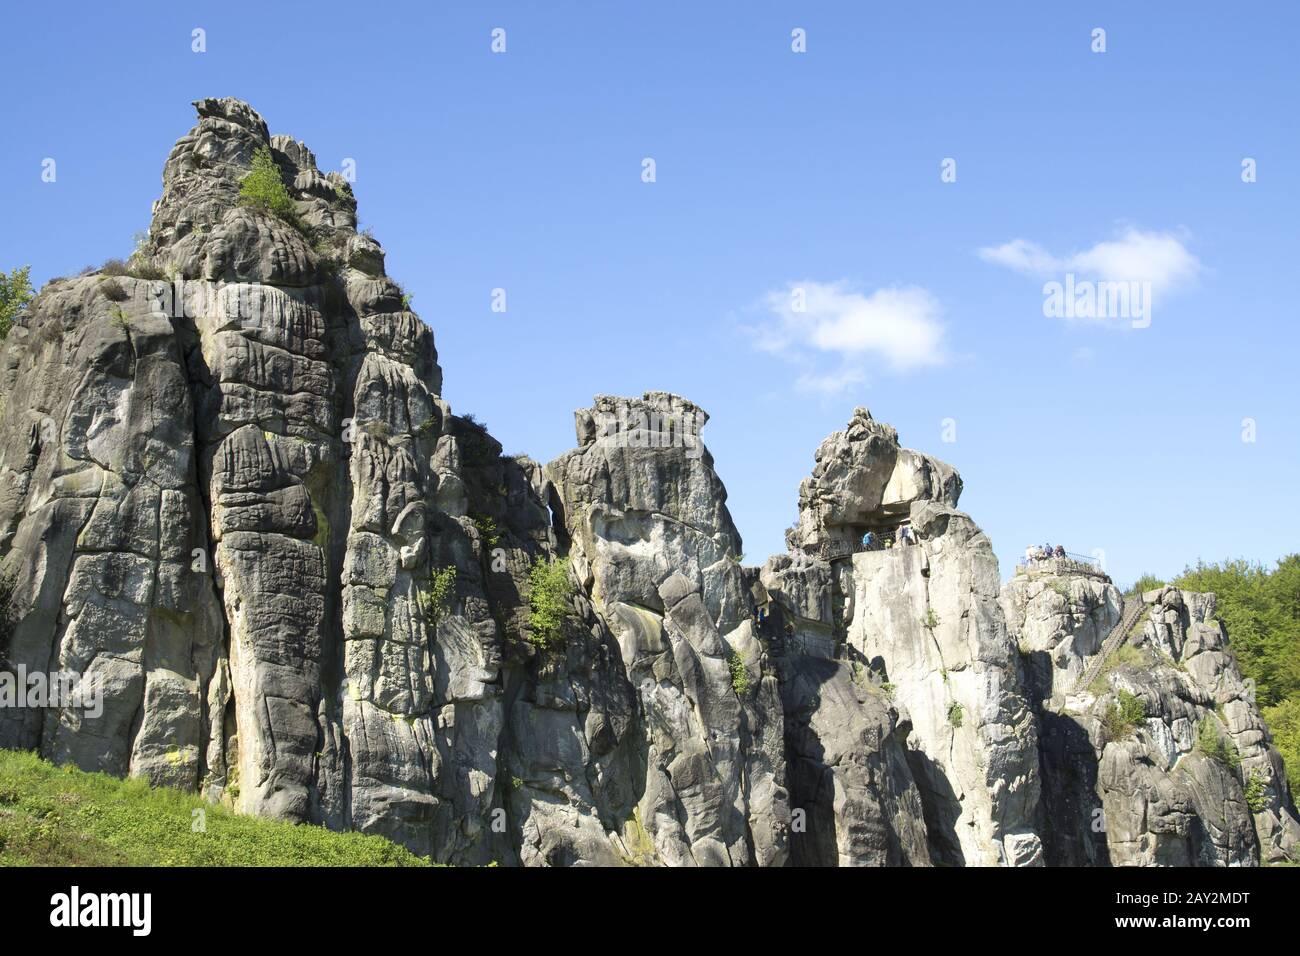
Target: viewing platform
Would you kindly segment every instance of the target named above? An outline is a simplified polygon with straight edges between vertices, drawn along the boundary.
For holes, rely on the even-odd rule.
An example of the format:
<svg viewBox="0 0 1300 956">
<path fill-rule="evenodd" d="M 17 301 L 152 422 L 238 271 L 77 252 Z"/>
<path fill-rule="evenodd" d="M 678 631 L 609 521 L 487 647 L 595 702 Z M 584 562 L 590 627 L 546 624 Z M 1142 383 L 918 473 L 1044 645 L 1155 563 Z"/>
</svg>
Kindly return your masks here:
<svg viewBox="0 0 1300 956">
<path fill-rule="evenodd" d="M 1067 552 L 1065 557 L 1018 562 L 1015 574 L 1032 577 L 1043 575 L 1083 575 L 1110 582 L 1110 577 L 1102 569 L 1097 559 Z"/>
</svg>

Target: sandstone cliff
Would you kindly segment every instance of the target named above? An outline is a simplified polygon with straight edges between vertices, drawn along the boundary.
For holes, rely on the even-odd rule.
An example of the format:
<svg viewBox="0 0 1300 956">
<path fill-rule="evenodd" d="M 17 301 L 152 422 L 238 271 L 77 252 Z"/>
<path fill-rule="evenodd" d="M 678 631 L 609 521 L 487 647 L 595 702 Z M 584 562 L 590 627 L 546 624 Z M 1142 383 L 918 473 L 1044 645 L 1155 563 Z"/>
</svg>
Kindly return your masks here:
<svg viewBox="0 0 1300 956">
<path fill-rule="evenodd" d="M 896 433 L 861 409 L 817 450 L 783 554 L 749 568 L 702 434 L 706 413 L 679 395 L 601 396 L 575 416 L 577 448 L 546 465 L 502 453 L 488 431 L 445 401 L 433 334 L 385 272 L 383 248 L 356 228 L 356 201 L 342 176 L 322 173 L 304 144 L 274 135 L 249 105 L 230 99 L 198 101 L 198 123 L 171 151 L 147 239 L 130 265 L 48 283 L 0 350 L 0 553 L 21 617 L 3 654 L 12 670 L 82 674 L 104 687 L 103 713 L 72 706 L 0 710 L 0 746 L 34 749 L 58 761 L 196 791 L 246 812 L 384 835 L 440 862 L 539 865 L 1040 865 L 1044 863 L 1252 863 L 1293 853 L 1297 830 L 1280 763 L 1234 664 L 1209 596 L 1152 594 L 1140 641 L 1148 666 L 1107 669 L 1101 694 L 1077 688 L 1124 608 L 1104 574 L 1024 575 L 1002 589 L 989 540 L 957 505 L 963 484 L 953 467 L 900 446 Z M 558 632 L 543 636 L 530 606 L 537 567 L 568 567 L 569 587 Z M 260 150 L 268 150 L 293 205 L 288 213 L 241 201 L 241 186 Z M 1142 701 L 1143 723 L 1120 736 L 1108 718 L 1121 689 Z M 1210 719 L 1240 763 L 1202 753 Z M 912 535 L 891 548 L 862 548 L 865 533 L 883 541 L 905 526 Z"/>
</svg>

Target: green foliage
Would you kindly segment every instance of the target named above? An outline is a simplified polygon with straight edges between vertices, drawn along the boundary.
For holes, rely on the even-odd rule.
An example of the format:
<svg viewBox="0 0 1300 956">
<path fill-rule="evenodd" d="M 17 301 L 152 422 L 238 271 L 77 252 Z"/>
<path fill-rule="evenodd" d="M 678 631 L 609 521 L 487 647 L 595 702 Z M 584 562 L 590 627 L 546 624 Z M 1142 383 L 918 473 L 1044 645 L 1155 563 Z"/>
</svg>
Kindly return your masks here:
<svg viewBox="0 0 1300 956">
<path fill-rule="evenodd" d="M 1114 706 L 1108 708 L 1103 718 L 1103 728 L 1104 738 L 1107 742 L 1127 739 L 1142 722 L 1145 716 L 1145 709 L 1140 698 L 1121 688 L 1117 693 Z"/>
<path fill-rule="evenodd" d="M 1097 676 L 1089 686 L 1088 690 L 1095 695 L 1100 695 L 1106 692 L 1109 686 L 1108 675 L 1119 667 L 1129 667 L 1137 669 L 1143 669 L 1150 666 L 1150 658 L 1143 650 L 1130 644 L 1124 644 L 1108 657 Z"/>
<path fill-rule="evenodd" d="M 472 520 L 484 543 L 490 547 L 495 547 L 500 539 L 494 519 L 485 515 L 473 515 Z"/>
<path fill-rule="evenodd" d="M 1144 573 L 1124 592 L 1126 596 L 1139 596 L 1143 593 L 1161 588 L 1165 586 L 1167 582 L 1149 573 Z"/>
<path fill-rule="evenodd" d="M 1262 713 L 1272 735 L 1274 744 L 1283 757 L 1285 764 L 1287 777 L 1293 796 L 1300 796 L 1300 697 L 1293 697 L 1273 707 L 1264 708 Z"/>
<path fill-rule="evenodd" d="M 1243 675 L 1255 681 L 1257 702 L 1262 706 L 1272 706 L 1288 699 L 1300 697 L 1300 555 L 1291 555 L 1281 560 L 1272 572 L 1243 560 L 1225 561 L 1222 565 L 1202 563 L 1186 570 L 1173 583 L 1182 589 L 1214 592 L 1218 599 L 1217 616 L 1226 626 Z"/>
<path fill-rule="evenodd" d="M 1272 570 L 1244 560 L 1226 560 L 1219 564 L 1200 563 L 1186 569 L 1172 584 L 1184 589 L 1213 592 L 1217 598 L 1217 618 L 1226 626 L 1242 675 L 1255 682 L 1256 698 L 1275 743 L 1285 762 L 1287 778 L 1294 792 L 1300 793 L 1300 555 L 1294 554 L 1281 559 Z"/>
<path fill-rule="evenodd" d="M 928 608 L 925 617 L 922 622 L 924 627 L 928 629 L 933 630 L 939 626 L 940 622 L 933 608 Z"/>
<path fill-rule="evenodd" d="M 563 640 L 563 622 L 569 611 L 569 602 L 573 595 L 574 589 L 569 577 L 569 560 L 538 557 L 531 566 L 529 595 L 530 607 L 530 642 L 541 648 L 551 648 L 560 646 Z"/>
<path fill-rule="evenodd" d="M 251 170 L 240 182 L 240 204 L 260 209 L 276 216 L 303 232 L 303 227 L 297 215 L 296 206 L 283 181 L 280 170 L 268 147 L 259 147 L 254 153 Z"/>
<path fill-rule="evenodd" d="M 380 837 L 351 833 L 337 833 L 313 825 L 295 825 L 237 813 L 178 790 L 151 787 L 141 778 L 125 780 L 52 765 L 27 752 L 0 750 L 0 866 L 428 866 L 429 862 Z M 203 810 L 204 832 L 195 832 L 196 810 Z"/>
<path fill-rule="evenodd" d="M 1197 750 L 1206 756 L 1233 770 L 1240 768 L 1240 756 L 1234 744 L 1223 735 L 1216 719 L 1208 717 L 1202 721 L 1198 731 Z"/>
<path fill-rule="evenodd" d="M 0 270 L 0 340 L 4 339 L 10 331 L 17 316 L 33 298 L 33 291 L 30 281 L 30 265 L 13 269 L 8 275 Z"/>
<path fill-rule="evenodd" d="M 950 724 L 955 728 L 959 728 L 963 726 L 964 709 L 961 703 L 955 701 L 950 704 L 947 712 L 947 716 Z"/>
<path fill-rule="evenodd" d="M 429 587 L 425 607 L 425 617 L 431 628 L 436 629 L 443 617 L 450 609 L 455 595 L 457 573 L 457 569 L 453 564 L 442 568 L 435 568 L 430 570 Z"/>
<path fill-rule="evenodd" d="M 1263 775 L 1256 771 L 1252 771 L 1246 783 L 1245 790 L 1245 797 L 1247 805 L 1252 814 L 1258 814 L 1267 808 L 1267 786 Z"/>
<path fill-rule="evenodd" d="M 728 663 L 733 689 L 738 698 L 743 699 L 749 690 L 750 682 L 748 670 L 741 655 L 732 648 L 728 648 Z"/>
</svg>

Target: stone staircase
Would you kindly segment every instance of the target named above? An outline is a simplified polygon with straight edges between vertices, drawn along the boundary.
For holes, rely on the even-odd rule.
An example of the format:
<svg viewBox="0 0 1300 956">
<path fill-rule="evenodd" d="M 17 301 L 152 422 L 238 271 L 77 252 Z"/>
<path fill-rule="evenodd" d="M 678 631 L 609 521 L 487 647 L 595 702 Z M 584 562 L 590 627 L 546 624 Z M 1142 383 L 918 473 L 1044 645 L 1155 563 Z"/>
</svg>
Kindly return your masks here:
<svg viewBox="0 0 1300 956">
<path fill-rule="evenodd" d="M 1108 658 L 1125 642 L 1137 621 L 1146 608 L 1141 596 L 1137 595 L 1126 602 L 1121 619 L 1106 637 L 1098 651 L 1075 682 L 1064 690 L 1063 695 L 1068 695 L 1089 687 L 1101 672 Z"/>
</svg>

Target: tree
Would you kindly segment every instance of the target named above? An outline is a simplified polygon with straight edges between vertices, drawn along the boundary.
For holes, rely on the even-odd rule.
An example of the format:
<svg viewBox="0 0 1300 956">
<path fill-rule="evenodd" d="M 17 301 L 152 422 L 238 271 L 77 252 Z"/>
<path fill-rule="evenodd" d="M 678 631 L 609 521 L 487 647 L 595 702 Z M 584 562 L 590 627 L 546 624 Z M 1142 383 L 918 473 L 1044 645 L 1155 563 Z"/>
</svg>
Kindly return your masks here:
<svg viewBox="0 0 1300 956">
<path fill-rule="evenodd" d="M 557 648 L 563 643 L 563 625 L 574 590 L 569 574 L 569 560 L 540 557 L 534 561 L 530 570 L 530 633 L 529 640 L 535 645 L 542 648 Z"/>
<path fill-rule="evenodd" d="M 1286 699 L 1300 696 L 1300 555 L 1292 555 L 1280 561 L 1273 573 L 1246 560 L 1227 560 L 1220 564 L 1198 563 L 1197 567 L 1187 569 L 1172 583 L 1186 590 L 1214 593 L 1218 599 L 1217 616 L 1226 627 L 1244 676 L 1254 679 L 1259 706 L 1273 706 Z"/>
<path fill-rule="evenodd" d="M 242 179 L 240 187 L 240 200 L 242 204 L 259 208 L 276 216 L 295 226 L 299 225 L 294 201 L 284 184 L 280 170 L 268 148 L 264 146 L 255 149 L 251 171 Z"/>
<path fill-rule="evenodd" d="M 1300 793 L 1300 555 L 1291 555 L 1281 559 L 1272 571 L 1244 560 L 1228 560 L 1220 564 L 1199 563 L 1186 569 L 1173 583 L 1183 589 L 1215 593 L 1217 600 L 1217 617 L 1226 627 L 1243 675 L 1255 681 L 1256 699 L 1276 746 L 1284 760 L 1293 795 Z"/>
<path fill-rule="evenodd" d="M 0 270 L 0 340 L 5 338 L 12 327 L 14 320 L 31 299 L 34 293 L 30 283 L 30 265 L 15 269 L 7 275 Z"/>
</svg>

